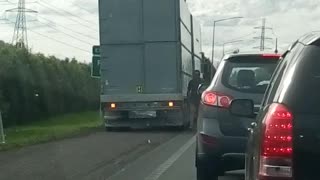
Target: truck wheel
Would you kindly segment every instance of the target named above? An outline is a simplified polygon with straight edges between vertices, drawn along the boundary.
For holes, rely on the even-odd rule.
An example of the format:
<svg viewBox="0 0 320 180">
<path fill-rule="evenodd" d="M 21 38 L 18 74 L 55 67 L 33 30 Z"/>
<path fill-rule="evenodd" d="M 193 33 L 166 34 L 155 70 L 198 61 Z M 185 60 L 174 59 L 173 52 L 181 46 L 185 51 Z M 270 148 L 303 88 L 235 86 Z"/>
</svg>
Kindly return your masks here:
<svg viewBox="0 0 320 180">
<path fill-rule="evenodd" d="M 186 102 L 181 111 L 182 115 L 180 116 L 181 120 L 183 123 L 184 124 L 179 127 L 178 126 L 178 130 L 184 131 L 185 130 L 189 129 L 190 123 L 190 114 L 189 116 L 190 112 L 187 104 Z"/>
<path fill-rule="evenodd" d="M 183 112 L 183 117 L 184 125 L 185 129 L 188 129 L 190 126 L 190 118 L 191 120 L 190 115 L 190 107 L 188 103 L 186 102 L 184 103 Z"/>
<path fill-rule="evenodd" d="M 178 131 L 182 131 L 186 130 L 187 127 L 186 122 L 184 118 L 184 109 L 181 110 L 181 111 L 176 114 L 178 114 L 177 118 L 178 118 L 181 123 L 182 121 L 182 125 L 181 125 L 176 128 Z"/>
</svg>

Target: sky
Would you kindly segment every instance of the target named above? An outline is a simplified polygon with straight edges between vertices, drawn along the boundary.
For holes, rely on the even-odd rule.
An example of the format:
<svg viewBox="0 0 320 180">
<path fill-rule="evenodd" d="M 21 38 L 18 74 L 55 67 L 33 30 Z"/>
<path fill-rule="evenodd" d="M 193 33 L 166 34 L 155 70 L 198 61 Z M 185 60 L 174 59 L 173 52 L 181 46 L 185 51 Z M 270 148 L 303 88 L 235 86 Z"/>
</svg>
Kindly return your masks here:
<svg viewBox="0 0 320 180">
<path fill-rule="evenodd" d="M 290 44 L 305 33 L 316 30 L 320 30 L 320 5 L 319 0 L 187 0 L 191 13 L 201 22 L 202 28 L 202 46 L 206 56 L 211 58 L 213 21 L 226 18 L 241 16 L 244 18 L 227 21 L 217 23 L 215 41 L 215 59 L 218 60 L 222 58 L 222 44 L 235 40 L 239 42 L 226 45 L 225 48 L 227 53 L 237 49 L 241 52 L 250 52 L 259 50 L 254 48 L 260 45 L 260 40 L 255 38 L 261 36 L 261 30 L 254 28 L 262 25 L 262 19 L 266 17 L 266 26 L 273 29 L 266 29 L 266 36 L 271 39 L 266 41 L 265 46 L 272 49 L 266 51 L 274 51 L 275 47 L 275 39 L 278 38 L 280 52 L 284 51 Z M 99 44 L 98 5 L 98 0 L 27 0 L 26 8 L 37 11 L 37 13 L 27 13 L 28 39 L 29 48 L 34 52 L 40 52 L 46 55 L 54 55 L 60 58 L 75 57 L 82 62 L 91 62 L 91 50 L 93 45 Z M 0 40 L 10 43 L 12 39 L 16 13 L 12 12 L 5 12 L 5 10 L 17 7 L 17 0 L 0 0 Z"/>
</svg>

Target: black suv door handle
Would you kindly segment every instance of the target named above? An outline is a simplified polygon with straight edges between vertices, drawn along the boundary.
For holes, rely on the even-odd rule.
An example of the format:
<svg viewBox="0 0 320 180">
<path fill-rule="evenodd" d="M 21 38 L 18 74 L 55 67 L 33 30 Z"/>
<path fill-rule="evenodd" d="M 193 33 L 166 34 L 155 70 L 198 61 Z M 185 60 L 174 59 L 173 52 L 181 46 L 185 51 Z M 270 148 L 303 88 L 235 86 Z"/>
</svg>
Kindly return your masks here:
<svg viewBox="0 0 320 180">
<path fill-rule="evenodd" d="M 251 126 L 247 129 L 249 132 L 249 133 L 253 133 L 253 129 L 257 127 L 257 123 L 255 122 L 253 122 L 249 125 Z"/>
<path fill-rule="evenodd" d="M 256 127 L 257 127 L 257 123 L 256 122 L 252 122 L 250 125 L 252 129 Z"/>
</svg>

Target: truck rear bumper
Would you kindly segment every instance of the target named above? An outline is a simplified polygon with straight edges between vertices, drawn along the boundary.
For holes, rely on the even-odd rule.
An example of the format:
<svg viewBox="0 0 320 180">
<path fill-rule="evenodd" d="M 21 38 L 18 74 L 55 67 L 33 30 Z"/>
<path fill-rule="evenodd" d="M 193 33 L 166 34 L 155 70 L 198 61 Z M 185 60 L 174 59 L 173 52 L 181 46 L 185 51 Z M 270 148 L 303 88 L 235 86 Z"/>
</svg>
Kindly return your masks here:
<svg viewBox="0 0 320 180">
<path fill-rule="evenodd" d="M 110 128 L 126 128 L 141 129 L 157 127 L 176 127 L 183 126 L 184 124 L 184 122 L 180 120 L 176 119 L 177 120 L 172 119 L 168 120 L 169 119 L 164 119 L 155 118 L 151 119 L 127 119 L 109 120 L 105 120 L 105 127 Z"/>
<path fill-rule="evenodd" d="M 187 106 L 182 96 L 182 100 L 175 100 L 165 101 L 161 99 L 163 101 L 153 101 L 149 100 L 144 102 L 140 100 L 136 101 L 104 102 L 101 103 L 103 112 L 103 116 L 106 128 L 119 127 L 139 128 L 158 127 L 179 126 L 183 126 L 187 125 L 188 121 L 185 117 L 187 110 Z M 145 97 L 144 95 L 140 97 Z M 151 99 L 153 100 L 158 100 L 156 99 Z"/>
<path fill-rule="evenodd" d="M 184 100 L 184 96 L 181 94 L 140 94 L 128 95 L 122 94 L 120 95 L 101 95 L 100 98 L 101 102 L 111 102 L 115 103 L 118 102 L 143 102 L 162 101 L 182 101 Z"/>
</svg>

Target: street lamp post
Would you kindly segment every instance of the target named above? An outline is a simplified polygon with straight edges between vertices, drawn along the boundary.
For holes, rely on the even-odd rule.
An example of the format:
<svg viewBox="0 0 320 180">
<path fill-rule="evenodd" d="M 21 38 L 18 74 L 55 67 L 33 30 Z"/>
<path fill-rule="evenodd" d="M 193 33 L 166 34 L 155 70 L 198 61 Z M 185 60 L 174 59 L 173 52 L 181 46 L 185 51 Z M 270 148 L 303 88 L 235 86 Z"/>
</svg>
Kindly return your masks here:
<svg viewBox="0 0 320 180">
<path fill-rule="evenodd" d="M 218 22 L 230 20 L 235 19 L 239 19 L 244 17 L 230 17 L 232 18 L 227 18 L 223 19 L 215 20 L 213 26 L 213 35 L 212 50 L 212 66 L 214 63 L 214 55 L 215 41 L 215 31 L 216 23 Z"/>
</svg>

